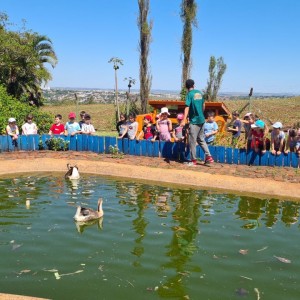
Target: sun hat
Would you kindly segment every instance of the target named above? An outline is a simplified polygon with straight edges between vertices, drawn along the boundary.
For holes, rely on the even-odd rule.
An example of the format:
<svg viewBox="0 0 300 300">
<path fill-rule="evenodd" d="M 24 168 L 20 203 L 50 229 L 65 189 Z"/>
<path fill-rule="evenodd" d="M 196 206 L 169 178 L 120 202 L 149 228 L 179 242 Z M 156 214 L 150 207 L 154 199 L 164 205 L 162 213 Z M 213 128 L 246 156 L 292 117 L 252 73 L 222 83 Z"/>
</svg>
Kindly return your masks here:
<svg viewBox="0 0 300 300">
<path fill-rule="evenodd" d="M 180 114 L 177 114 L 177 119 L 179 120 L 183 120 L 184 116 L 182 113 L 178 113 Z"/>
<path fill-rule="evenodd" d="M 265 127 L 265 123 L 261 120 L 257 120 L 254 124 L 251 125 L 251 128 L 259 128 L 263 129 Z"/>
<path fill-rule="evenodd" d="M 9 118 L 8 121 L 10 123 L 16 122 L 16 119 L 14 118 Z"/>
<path fill-rule="evenodd" d="M 76 118 L 76 114 L 74 112 L 70 112 L 68 116 L 68 118 Z"/>
<path fill-rule="evenodd" d="M 159 114 L 167 113 L 169 115 L 171 114 L 168 112 L 168 108 L 166 107 L 162 107 L 161 109 L 161 113 Z"/>
<path fill-rule="evenodd" d="M 146 115 L 145 117 L 144 115 L 144 119 L 148 120 L 150 123 L 152 120 L 152 119 L 150 115 Z"/>
<path fill-rule="evenodd" d="M 248 117 L 253 113 L 249 112 L 247 113 L 246 113 L 244 117 Z"/>
<path fill-rule="evenodd" d="M 276 122 L 271 126 L 274 128 L 282 128 L 283 126 L 281 122 Z"/>
</svg>

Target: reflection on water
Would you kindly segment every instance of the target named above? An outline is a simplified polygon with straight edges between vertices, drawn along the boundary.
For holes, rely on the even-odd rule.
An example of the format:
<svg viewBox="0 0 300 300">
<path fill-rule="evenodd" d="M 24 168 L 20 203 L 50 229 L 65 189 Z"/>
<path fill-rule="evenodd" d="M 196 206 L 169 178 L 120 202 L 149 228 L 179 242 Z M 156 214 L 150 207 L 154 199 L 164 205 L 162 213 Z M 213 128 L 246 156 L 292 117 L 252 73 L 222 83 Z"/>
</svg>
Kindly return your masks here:
<svg viewBox="0 0 300 300">
<path fill-rule="evenodd" d="M 58 299 L 114 299 L 122 298 L 145 299 L 151 298 L 199 299 L 199 292 L 202 299 L 233 299 L 240 295 L 255 298 L 257 289 L 267 299 L 294 299 L 300 291 L 297 273 L 300 266 L 298 242 L 299 203 L 274 199 L 260 199 L 189 189 L 168 188 L 86 175 L 76 182 L 65 180 L 62 175 L 42 175 L 0 180 L 0 245 L 1 267 L 0 274 L 3 284 L 0 292 L 16 293 Z M 99 197 L 104 199 L 103 208 L 106 214 L 103 218 L 87 223 L 74 222 L 73 218 L 77 205 L 95 206 Z"/>
</svg>

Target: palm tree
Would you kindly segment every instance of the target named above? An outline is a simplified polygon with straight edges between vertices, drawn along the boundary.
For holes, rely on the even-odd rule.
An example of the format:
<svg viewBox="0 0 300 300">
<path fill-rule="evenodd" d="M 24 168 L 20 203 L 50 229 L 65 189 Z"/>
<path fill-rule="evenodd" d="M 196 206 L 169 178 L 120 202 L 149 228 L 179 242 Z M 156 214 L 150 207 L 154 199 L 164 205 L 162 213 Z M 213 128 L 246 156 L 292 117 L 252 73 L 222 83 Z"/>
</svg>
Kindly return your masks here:
<svg viewBox="0 0 300 300">
<path fill-rule="evenodd" d="M 139 10 L 138 25 L 140 33 L 140 40 L 139 44 L 140 56 L 140 86 L 141 108 L 143 113 L 146 113 L 147 109 L 148 100 L 151 87 L 152 76 L 149 70 L 148 65 L 149 47 L 151 40 L 151 32 L 153 25 L 152 21 L 148 22 L 148 16 L 150 4 L 150 0 L 138 0 Z"/>
<path fill-rule="evenodd" d="M 182 0 L 181 7 L 181 18 L 184 24 L 181 46 L 183 54 L 182 65 L 182 88 L 185 84 L 185 81 L 189 78 L 190 74 L 191 66 L 191 61 L 192 39 L 192 25 L 197 27 L 197 21 L 196 17 L 197 11 L 197 7 L 196 0 Z"/>
<path fill-rule="evenodd" d="M 118 98 L 118 85 L 117 70 L 119 69 L 119 65 L 123 65 L 123 60 L 117 57 L 113 57 L 107 62 L 109 63 L 113 63 L 113 67 L 115 71 L 115 90 L 116 96 L 115 100 L 116 114 L 116 120 L 118 120 L 119 122 L 120 112 Z"/>
</svg>

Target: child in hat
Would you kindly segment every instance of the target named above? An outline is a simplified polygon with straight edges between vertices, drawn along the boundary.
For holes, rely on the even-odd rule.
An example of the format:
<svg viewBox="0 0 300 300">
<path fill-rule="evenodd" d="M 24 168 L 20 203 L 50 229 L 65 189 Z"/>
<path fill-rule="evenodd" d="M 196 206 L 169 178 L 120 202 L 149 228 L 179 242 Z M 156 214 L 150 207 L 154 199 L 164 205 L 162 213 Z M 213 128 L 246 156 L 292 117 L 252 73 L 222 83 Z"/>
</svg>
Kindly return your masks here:
<svg viewBox="0 0 300 300">
<path fill-rule="evenodd" d="M 175 126 L 172 132 L 172 136 L 173 136 L 175 142 L 185 142 L 186 138 L 186 130 L 185 126 L 181 126 L 183 125 L 181 124 L 184 117 L 183 113 L 179 113 L 178 115 L 177 113 L 177 122 L 178 122 Z"/>
<path fill-rule="evenodd" d="M 76 134 L 81 133 L 81 129 L 79 124 L 75 121 L 76 115 L 74 112 L 70 112 L 68 116 L 69 120 L 70 121 L 65 124 L 65 135 L 69 135 L 74 136 Z"/>
<path fill-rule="evenodd" d="M 171 140 L 171 136 L 170 133 L 172 130 L 172 124 L 169 118 L 168 117 L 170 114 L 167 107 L 162 107 L 164 108 L 161 108 L 160 118 L 158 120 L 156 124 L 156 128 L 159 133 L 159 139 L 162 141 L 169 141 Z"/>
<path fill-rule="evenodd" d="M 285 135 L 284 131 L 281 130 L 283 126 L 281 122 L 276 122 L 272 125 L 273 129 L 271 133 L 271 151 L 273 155 L 279 155 L 284 151 L 285 147 Z"/>
<path fill-rule="evenodd" d="M 14 118 L 9 118 L 8 121 L 8 125 L 6 127 L 6 131 L 9 136 L 11 136 L 12 140 L 12 143 L 14 147 L 18 147 L 18 142 L 19 130 L 17 125 L 16 124 L 16 119 Z"/>
<path fill-rule="evenodd" d="M 270 147 L 270 142 L 268 138 L 266 138 L 267 133 L 268 131 L 267 127 L 263 121 L 262 120 L 258 120 L 253 124 L 251 125 L 252 133 L 252 139 L 251 148 L 255 150 L 255 152 L 257 152 L 261 150 L 262 153 L 265 153 Z"/>
</svg>

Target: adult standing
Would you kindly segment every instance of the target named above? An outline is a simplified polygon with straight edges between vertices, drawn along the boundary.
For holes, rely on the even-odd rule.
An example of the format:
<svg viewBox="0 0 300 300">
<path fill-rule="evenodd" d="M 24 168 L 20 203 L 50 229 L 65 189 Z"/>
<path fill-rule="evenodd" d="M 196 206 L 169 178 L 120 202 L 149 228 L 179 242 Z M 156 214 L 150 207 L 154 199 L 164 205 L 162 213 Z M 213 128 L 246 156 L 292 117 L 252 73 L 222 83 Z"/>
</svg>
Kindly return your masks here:
<svg viewBox="0 0 300 300">
<path fill-rule="evenodd" d="M 189 144 L 191 156 L 191 160 L 188 165 L 192 166 L 197 165 L 196 152 L 196 148 L 197 142 L 203 150 L 205 154 L 205 164 L 209 164 L 214 162 L 207 145 L 205 141 L 204 128 L 205 119 L 204 115 L 205 105 L 205 101 L 201 92 L 193 87 L 195 84 L 193 79 L 187 79 L 185 86 L 187 90 L 186 102 L 185 103 L 184 117 L 182 121 L 182 126 L 184 126 L 188 116 L 189 120 Z"/>
</svg>

